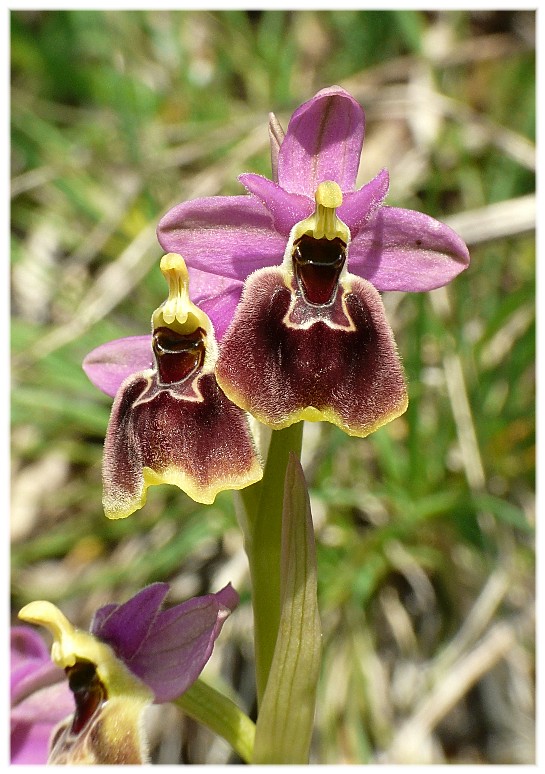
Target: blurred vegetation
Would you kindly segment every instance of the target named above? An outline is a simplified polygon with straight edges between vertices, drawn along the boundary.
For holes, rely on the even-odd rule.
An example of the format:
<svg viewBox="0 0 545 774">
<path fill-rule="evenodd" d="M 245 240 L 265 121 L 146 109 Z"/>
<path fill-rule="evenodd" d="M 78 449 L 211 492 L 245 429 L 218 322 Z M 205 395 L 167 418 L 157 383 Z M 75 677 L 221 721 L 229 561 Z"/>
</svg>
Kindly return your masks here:
<svg viewBox="0 0 545 774">
<path fill-rule="evenodd" d="M 251 615 L 247 569 L 231 496 L 225 492 L 207 509 L 168 487 L 152 488 L 146 507 L 125 521 L 108 522 L 101 511 L 101 452 L 111 402 L 88 383 L 79 365 L 89 349 L 113 338 L 148 332 L 150 315 L 165 296 L 154 227 L 173 203 L 196 196 L 243 192 L 235 177 L 244 170 L 270 174 L 266 115 L 273 109 L 285 127 L 292 110 L 324 86 L 337 83 L 348 89 L 366 109 L 367 129 L 360 173 L 362 185 L 384 166 L 391 172 L 389 204 L 422 210 L 455 226 L 471 247 L 472 265 L 447 288 L 427 294 L 383 295 L 408 375 L 411 405 L 405 415 L 367 439 L 351 439 L 329 425 L 306 426 L 304 458 L 316 529 L 325 651 L 312 760 L 323 763 L 534 763 L 534 362 L 535 13 L 527 11 L 11 11 L 12 479 L 12 612 L 33 598 L 48 598 L 84 627 L 99 604 L 124 600 L 144 584 L 159 579 L 172 583 L 171 601 L 216 589 L 229 579 L 241 591 L 242 603 L 225 627 L 208 670 L 209 679 L 235 687 L 242 706 L 252 711 Z M 156 761 L 168 760 L 167 727 L 179 741 L 179 760 L 196 763 L 233 761 L 225 744 L 177 716 L 155 732 Z"/>
</svg>

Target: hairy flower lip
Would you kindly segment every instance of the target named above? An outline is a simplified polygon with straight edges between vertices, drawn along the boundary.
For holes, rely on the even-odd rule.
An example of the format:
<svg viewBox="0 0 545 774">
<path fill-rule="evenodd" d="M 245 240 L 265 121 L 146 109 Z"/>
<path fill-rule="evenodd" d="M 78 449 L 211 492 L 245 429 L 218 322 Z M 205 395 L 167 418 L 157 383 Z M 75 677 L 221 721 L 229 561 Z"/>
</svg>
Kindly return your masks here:
<svg viewBox="0 0 545 774">
<path fill-rule="evenodd" d="M 83 368 L 93 383 L 114 398 L 105 440 L 103 460 L 103 505 L 106 516 L 113 519 L 126 518 L 146 504 L 148 488 L 162 483 L 176 486 L 197 502 L 211 505 L 220 491 L 241 489 L 262 479 L 263 469 L 254 431 L 247 414 L 228 400 L 217 384 L 214 371 L 219 352 L 212 324 L 207 314 L 192 301 L 190 294 L 190 278 L 184 260 L 180 255 L 170 253 L 162 257 L 160 266 L 169 286 L 168 297 L 154 312 L 151 319 L 152 336 L 127 338 L 108 343 L 92 351 L 84 360 Z"/>
<path fill-rule="evenodd" d="M 282 267 L 259 270 L 249 278 L 232 325 L 224 338 L 216 371 L 219 384 L 230 399 L 272 429 L 282 429 L 302 420 L 331 422 L 350 435 L 364 437 L 403 413 L 407 407 L 407 394 L 403 370 L 379 294 L 370 282 L 346 273 L 336 280 L 336 288 L 329 302 L 317 304 L 309 303 L 305 294 L 296 290 L 296 280 Z"/>
</svg>

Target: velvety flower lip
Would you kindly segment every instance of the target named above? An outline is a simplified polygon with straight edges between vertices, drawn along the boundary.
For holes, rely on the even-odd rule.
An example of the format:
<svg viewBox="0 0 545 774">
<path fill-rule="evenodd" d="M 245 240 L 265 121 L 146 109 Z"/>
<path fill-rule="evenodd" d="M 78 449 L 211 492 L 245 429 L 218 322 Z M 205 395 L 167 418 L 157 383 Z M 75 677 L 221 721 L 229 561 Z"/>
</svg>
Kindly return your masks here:
<svg viewBox="0 0 545 774">
<path fill-rule="evenodd" d="M 281 429 L 302 420 L 332 422 L 349 435 L 364 437 L 403 413 L 408 405 L 403 371 L 379 295 L 369 282 L 349 275 L 340 287 L 336 303 L 309 319 L 307 307 L 297 297 L 294 304 L 281 269 L 263 269 L 250 277 L 232 325 L 225 337 L 217 369 L 217 379 L 228 396 L 264 424 L 274 429 Z"/>
<path fill-rule="evenodd" d="M 222 311 L 223 320 L 233 316 L 246 278 L 255 270 L 281 264 L 290 230 L 312 212 L 317 185 L 326 180 L 337 182 L 343 194 L 343 202 L 337 213 L 351 231 L 351 242 L 348 267 L 351 273 L 371 282 L 377 290 L 427 291 L 448 283 L 470 263 L 466 245 L 451 228 L 431 217 L 414 211 L 384 205 L 388 185 L 386 170 L 356 192 L 354 188 L 364 138 L 365 118 L 363 110 L 350 94 L 337 85 L 322 90 L 295 111 L 283 139 L 278 126 L 271 132 L 271 155 L 278 174 L 274 181 L 247 172 L 240 179 L 250 193 L 246 196 L 201 198 L 178 205 L 161 219 L 156 233 L 164 249 L 183 254 L 189 267 L 225 278 L 214 312 Z"/>
<path fill-rule="evenodd" d="M 189 277 L 183 258 L 176 254 L 168 254 L 161 259 L 161 269 L 169 285 L 169 298 L 152 314 L 152 337 L 132 337 L 105 344 L 91 352 L 84 361 L 84 369 L 92 381 L 108 394 L 115 396 L 106 435 L 103 460 L 103 507 L 108 518 L 124 518 L 145 505 L 148 487 L 164 483 L 177 486 L 195 501 L 210 504 L 220 491 L 243 488 L 261 479 L 263 470 L 254 434 L 248 415 L 230 401 L 218 386 L 214 371 L 218 353 L 218 347 L 210 317 L 189 298 Z M 207 291 L 201 274 L 200 292 L 204 295 Z M 134 371 L 141 363 L 143 369 Z"/>
<path fill-rule="evenodd" d="M 57 728 L 52 739 L 49 763 L 125 764 L 150 762 L 142 720 L 143 712 L 151 702 L 161 703 L 178 698 L 197 678 L 209 659 L 224 622 L 240 600 L 230 583 L 218 592 L 194 598 L 166 609 L 161 609 L 170 586 L 164 583 L 157 583 L 144 588 L 124 604 L 108 604 L 96 611 L 89 632 L 76 629 L 53 604 L 43 601 L 31 602 L 20 611 L 19 617 L 28 622 L 46 627 L 53 636 L 52 659 L 60 670 L 66 672 L 73 695 L 71 714 Z"/>
<path fill-rule="evenodd" d="M 47 760 L 51 735 L 55 726 L 74 710 L 73 698 L 66 681 L 64 671 L 52 662 L 46 644 L 35 630 L 27 626 L 11 627 L 10 637 L 11 641 L 11 709 L 10 713 L 11 729 L 11 764 L 45 764 Z"/>
</svg>

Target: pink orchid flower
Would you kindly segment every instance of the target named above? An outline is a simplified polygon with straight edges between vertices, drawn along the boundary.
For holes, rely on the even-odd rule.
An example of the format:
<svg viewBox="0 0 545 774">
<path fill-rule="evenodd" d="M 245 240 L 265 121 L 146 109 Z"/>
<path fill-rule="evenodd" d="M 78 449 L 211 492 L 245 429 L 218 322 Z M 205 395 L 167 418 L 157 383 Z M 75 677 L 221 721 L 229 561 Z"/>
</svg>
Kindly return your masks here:
<svg viewBox="0 0 545 774">
<path fill-rule="evenodd" d="M 144 588 L 123 604 L 110 604 L 97 609 L 88 632 L 74 628 L 58 608 L 48 602 L 38 601 L 26 605 L 18 614 L 24 621 L 46 627 L 54 637 L 50 661 L 41 651 L 39 656 L 50 672 L 68 680 L 58 684 L 58 706 L 44 703 L 42 715 L 47 713 L 49 737 L 54 725 L 60 721 L 50 739 L 48 757 L 44 744 L 40 746 L 41 763 L 60 764 L 132 764 L 149 762 L 148 746 L 142 722 L 144 709 L 152 703 L 164 703 L 178 698 L 195 682 L 209 659 L 224 622 L 238 604 L 238 595 L 229 584 L 216 593 L 195 597 L 166 609 L 161 609 L 170 587 L 165 583 L 155 583 Z M 18 742 L 14 750 L 20 761 L 22 745 Z M 71 706 L 67 708 L 67 694 L 71 693 Z"/>
<path fill-rule="evenodd" d="M 407 395 L 403 370 L 378 291 L 427 291 L 447 284 L 470 263 L 466 245 L 449 227 L 422 213 L 385 205 L 389 182 L 386 169 L 358 190 L 354 190 L 364 138 L 365 118 L 362 107 L 344 89 L 334 86 L 322 90 L 293 113 L 285 135 L 273 115 L 270 122 L 271 150 L 274 181 L 250 172 L 238 178 L 248 192 L 244 195 L 200 198 L 177 205 L 162 218 L 156 231 L 163 249 L 183 255 L 190 270 L 193 300 L 210 316 L 221 348 L 215 372 L 219 386 L 232 402 L 275 430 L 304 419 L 330 421 L 352 435 L 365 436 L 407 409 Z M 113 390 L 147 350 L 145 338 L 134 337 L 93 352 L 90 377 L 101 389 Z"/>
</svg>

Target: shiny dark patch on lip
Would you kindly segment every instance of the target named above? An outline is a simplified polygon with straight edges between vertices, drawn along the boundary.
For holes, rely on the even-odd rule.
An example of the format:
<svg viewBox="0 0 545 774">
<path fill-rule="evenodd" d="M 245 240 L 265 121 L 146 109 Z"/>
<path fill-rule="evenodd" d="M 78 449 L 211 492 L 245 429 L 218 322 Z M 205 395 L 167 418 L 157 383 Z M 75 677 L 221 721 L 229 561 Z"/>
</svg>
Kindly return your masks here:
<svg viewBox="0 0 545 774">
<path fill-rule="evenodd" d="M 95 665 L 90 662 L 76 662 L 75 666 L 66 668 L 70 688 L 74 695 L 76 707 L 71 729 L 72 733 L 79 734 L 87 725 L 97 710 L 106 700 L 107 696 L 106 691 L 97 674 Z"/>
<path fill-rule="evenodd" d="M 182 335 L 167 327 L 161 327 L 154 330 L 152 344 L 157 363 L 159 379 L 162 384 L 171 384 L 183 381 L 192 375 L 203 365 L 205 354 L 205 331 L 201 328 L 197 328 L 194 332 Z"/>
<path fill-rule="evenodd" d="M 323 305 L 328 303 L 332 300 L 346 257 L 346 245 L 343 240 L 337 237 L 331 240 L 325 238 L 316 239 L 306 233 L 295 242 L 292 256 L 295 274 L 303 294 L 308 302 L 315 305 Z"/>
</svg>

